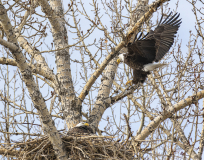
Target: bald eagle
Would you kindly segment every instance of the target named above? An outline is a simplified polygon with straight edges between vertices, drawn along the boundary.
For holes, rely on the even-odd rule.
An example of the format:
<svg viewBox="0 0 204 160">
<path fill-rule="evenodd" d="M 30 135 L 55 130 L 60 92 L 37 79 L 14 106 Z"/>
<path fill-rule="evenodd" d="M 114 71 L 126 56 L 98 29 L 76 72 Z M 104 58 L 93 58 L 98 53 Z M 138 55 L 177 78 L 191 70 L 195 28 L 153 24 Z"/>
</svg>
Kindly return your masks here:
<svg viewBox="0 0 204 160">
<path fill-rule="evenodd" d="M 70 135 L 76 135 L 80 134 L 79 135 L 83 134 L 87 134 L 85 135 L 90 134 L 94 134 L 93 130 L 92 129 L 89 125 L 89 124 L 85 122 L 81 122 L 74 127 L 68 130 L 67 134 Z"/>
<path fill-rule="evenodd" d="M 167 64 L 152 63 L 157 62 L 162 59 L 164 55 L 168 52 L 174 42 L 174 38 L 179 28 L 182 20 L 177 18 L 181 15 L 177 13 L 172 16 L 171 17 L 172 11 L 166 18 L 162 23 L 163 15 L 158 25 L 153 32 L 152 30 L 148 33 L 142 38 L 140 38 L 141 36 L 135 40 L 131 43 L 128 44 L 127 47 L 128 52 L 125 54 L 120 54 L 118 60 L 117 58 L 117 63 L 123 62 L 133 69 L 133 80 L 127 82 L 126 84 L 133 83 L 133 84 L 142 83 L 146 80 L 148 74 L 155 69 L 163 66 Z"/>
</svg>

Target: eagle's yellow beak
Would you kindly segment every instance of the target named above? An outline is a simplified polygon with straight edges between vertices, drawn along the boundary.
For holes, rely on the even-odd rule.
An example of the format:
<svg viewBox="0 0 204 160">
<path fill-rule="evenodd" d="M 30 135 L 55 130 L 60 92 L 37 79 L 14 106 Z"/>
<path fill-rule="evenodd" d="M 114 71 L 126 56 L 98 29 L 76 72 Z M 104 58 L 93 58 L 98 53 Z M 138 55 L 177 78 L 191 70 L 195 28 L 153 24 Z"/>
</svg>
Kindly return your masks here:
<svg viewBox="0 0 204 160">
<path fill-rule="evenodd" d="M 84 123 L 85 126 L 89 126 L 89 124 L 88 123 Z"/>
<path fill-rule="evenodd" d="M 118 65 L 121 61 L 118 57 L 117 62 Z"/>
</svg>

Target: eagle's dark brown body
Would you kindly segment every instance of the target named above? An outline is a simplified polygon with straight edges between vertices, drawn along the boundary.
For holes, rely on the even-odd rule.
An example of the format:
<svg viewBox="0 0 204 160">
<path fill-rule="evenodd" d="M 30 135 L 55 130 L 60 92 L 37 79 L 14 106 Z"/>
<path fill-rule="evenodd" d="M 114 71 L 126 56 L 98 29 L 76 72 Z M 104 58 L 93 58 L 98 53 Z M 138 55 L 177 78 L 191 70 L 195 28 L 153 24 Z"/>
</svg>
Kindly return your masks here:
<svg viewBox="0 0 204 160">
<path fill-rule="evenodd" d="M 181 19 L 178 19 L 179 15 L 177 13 L 172 16 L 171 17 L 171 12 L 161 24 L 162 18 L 161 19 L 159 24 L 155 29 L 154 31 L 150 31 L 144 38 L 140 39 L 138 39 L 132 43 L 129 43 L 127 47 L 128 49 L 128 53 L 124 55 L 124 63 L 125 63 L 133 69 L 133 83 L 136 84 L 139 82 L 143 83 L 145 80 L 148 74 L 150 74 L 150 70 L 146 70 L 146 72 L 144 68 L 146 64 L 150 64 L 153 62 L 157 62 L 162 59 L 165 54 L 167 53 L 174 42 L 174 38 L 176 34 L 181 23 Z"/>
<path fill-rule="evenodd" d="M 94 133 L 90 126 L 85 125 L 83 125 L 88 123 L 86 123 L 79 123 L 79 126 L 74 127 L 70 129 L 69 130 L 67 133 L 69 135 L 83 135 L 84 134 L 85 135 L 94 134 Z"/>
</svg>

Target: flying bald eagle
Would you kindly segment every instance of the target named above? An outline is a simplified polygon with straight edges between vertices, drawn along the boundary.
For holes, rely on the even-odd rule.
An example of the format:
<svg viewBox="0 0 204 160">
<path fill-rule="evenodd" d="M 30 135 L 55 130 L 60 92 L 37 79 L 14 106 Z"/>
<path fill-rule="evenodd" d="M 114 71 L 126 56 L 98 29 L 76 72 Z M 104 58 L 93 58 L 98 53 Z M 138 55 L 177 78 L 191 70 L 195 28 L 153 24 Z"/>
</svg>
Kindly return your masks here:
<svg viewBox="0 0 204 160">
<path fill-rule="evenodd" d="M 157 62 L 162 59 L 164 55 L 168 52 L 174 42 L 174 38 L 179 28 L 182 20 L 177 18 L 181 15 L 177 13 L 172 16 L 171 17 L 172 11 L 166 18 L 162 23 L 163 16 L 162 16 L 160 21 L 157 27 L 156 27 L 154 31 L 151 30 L 149 33 L 147 33 L 142 39 L 140 35 L 138 39 L 137 39 L 132 42 L 134 43 L 129 43 L 127 46 L 128 53 L 119 55 L 119 59 L 117 59 L 117 63 L 123 62 L 133 69 L 133 80 L 127 82 L 126 84 L 132 83 L 135 84 L 139 83 L 144 83 L 145 79 L 146 79 L 148 74 L 155 69 L 163 66 L 167 64 L 152 63 Z"/>
<path fill-rule="evenodd" d="M 94 134 L 93 130 L 91 128 L 88 123 L 82 122 L 81 122 L 74 127 L 68 130 L 67 134 L 70 135 L 78 135 L 79 133 L 79 135 L 83 134 L 87 134 L 85 135 L 90 134 Z"/>
</svg>

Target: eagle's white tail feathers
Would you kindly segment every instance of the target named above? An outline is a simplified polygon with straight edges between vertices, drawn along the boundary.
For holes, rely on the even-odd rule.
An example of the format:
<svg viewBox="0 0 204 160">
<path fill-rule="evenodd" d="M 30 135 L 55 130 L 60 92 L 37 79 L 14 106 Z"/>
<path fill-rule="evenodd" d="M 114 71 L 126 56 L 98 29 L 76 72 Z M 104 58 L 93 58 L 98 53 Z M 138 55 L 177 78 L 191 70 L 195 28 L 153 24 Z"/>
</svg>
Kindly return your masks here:
<svg viewBox="0 0 204 160">
<path fill-rule="evenodd" d="M 169 65 L 167 64 L 154 63 L 151 63 L 144 65 L 144 71 L 148 72 L 146 71 L 152 71 L 157 68 L 162 68 L 164 66 Z"/>
</svg>

